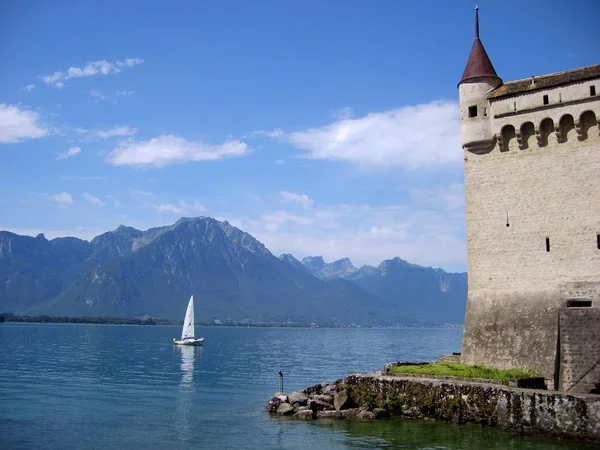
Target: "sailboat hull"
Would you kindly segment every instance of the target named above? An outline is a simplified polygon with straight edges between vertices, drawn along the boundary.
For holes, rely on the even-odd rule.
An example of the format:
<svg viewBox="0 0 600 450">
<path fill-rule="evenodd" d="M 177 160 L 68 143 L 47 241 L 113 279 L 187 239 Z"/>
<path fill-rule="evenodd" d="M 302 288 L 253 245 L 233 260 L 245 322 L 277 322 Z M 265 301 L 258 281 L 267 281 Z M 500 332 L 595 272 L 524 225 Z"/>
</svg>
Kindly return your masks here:
<svg viewBox="0 0 600 450">
<path fill-rule="evenodd" d="M 172 342 L 176 345 L 201 346 L 202 344 L 203 346 L 204 338 L 190 338 L 186 339 L 178 340 L 175 337 Z"/>
</svg>

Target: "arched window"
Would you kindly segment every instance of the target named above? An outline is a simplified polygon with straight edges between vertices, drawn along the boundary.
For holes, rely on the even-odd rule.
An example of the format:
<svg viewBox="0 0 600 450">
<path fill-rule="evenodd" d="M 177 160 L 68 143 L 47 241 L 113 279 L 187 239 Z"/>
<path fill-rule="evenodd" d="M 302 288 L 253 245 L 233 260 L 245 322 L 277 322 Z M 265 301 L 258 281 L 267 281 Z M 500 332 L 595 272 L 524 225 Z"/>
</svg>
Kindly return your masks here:
<svg viewBox="0 0 600 450">
<path fill-rule="evenodd" d="M 535 134 L 535 128 L 533 122 L 526 122 L 521 125 L 520 132 L 520 138 L 519 147 L 521 150 L 529 148 L 529 141 L 531 137 Z"/>
<path fill-rule="evenodd" d="M 557 136 L 559 144 L 560 143 L 568 142 L 566 141 L 570 138 L 573 138 L 575 133 L 575 126 L 573 117 L 569 114 L 564 114 L 566 115 L 562 116 L 559 122 L 559 130 Z M 570 132 L 572 132 L 570 137 L 569 135 Z"/>
<path fill-rule="evenodd" d="M 512 125 L 505 125 L 501 130 L 501 140 L 500 151 L 504 152 L 509 150 L 511 145 L 511 141 L 513 142 L 513 146 L 516 140 L 516 136 L 515 127 Z"/>
<path fill-rule="evenodd" d="M 580 117 L 579 124 L 579 133 L 578 139 L 583 140 L 587 139 L 593 132 L 594 127 L 598 124 L 596 116 L 594 111 L 589 110 L 582 113 Z"/>
<path fill-rule="evenodd" d="M 546 118 L 541 121 L 539 130 L 538 141 L 538 145 L 542 147 L 547 145 L 550 137 L 554 132 L 554 121 L 550 118 Z"/>
</svg>

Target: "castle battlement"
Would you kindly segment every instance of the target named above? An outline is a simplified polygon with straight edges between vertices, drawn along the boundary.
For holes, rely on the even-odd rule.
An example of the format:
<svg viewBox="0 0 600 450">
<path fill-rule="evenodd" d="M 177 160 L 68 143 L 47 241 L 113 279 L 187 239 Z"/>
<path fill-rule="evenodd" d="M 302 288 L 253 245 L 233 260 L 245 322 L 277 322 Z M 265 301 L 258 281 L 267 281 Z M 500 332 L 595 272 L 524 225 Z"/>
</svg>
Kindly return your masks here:
<svg viewBox="0 0 600 450">
<path fill-rule="evenodd" d="M 547 378 L 549 387 L 574 392 L 589 392 L 600 387 L 600 64 L 566 71 L 505 82 L 498 76 L 479 38 L 479 19 L 476 11 L 475 40 L 462 78 L 458 86 L 461 112 L 461 135 L 464 152 L 469 289 L 463 341 L 462 360 L 467 363 L 488 365 L 500 368 L 527 367 L 537 371 Z"/>
</svg>

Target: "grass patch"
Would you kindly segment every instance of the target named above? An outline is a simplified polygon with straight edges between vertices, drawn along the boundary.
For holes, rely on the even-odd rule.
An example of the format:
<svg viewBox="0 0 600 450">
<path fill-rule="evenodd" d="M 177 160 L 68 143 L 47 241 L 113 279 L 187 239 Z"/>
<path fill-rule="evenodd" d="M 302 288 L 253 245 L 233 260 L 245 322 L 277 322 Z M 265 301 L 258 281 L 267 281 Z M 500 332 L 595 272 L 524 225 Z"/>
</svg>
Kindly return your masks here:
<svg viewBox="0 0 600 450">
<path fill-rule="evenodd" d="M 501 370 L 478 365 L 469 365 L 452 362 L 435 362 L 427 365 L 411 365 L 395 366 L 390 369 L 391 373 L 406 374 L 422 374 L 444 376 L 451 376 L 465 378 L 478 378 L 500 380 L 505 380 L 538 377 L 537 373 L 533 371 L 524 369 L 519 369 Z"/>
</svg>

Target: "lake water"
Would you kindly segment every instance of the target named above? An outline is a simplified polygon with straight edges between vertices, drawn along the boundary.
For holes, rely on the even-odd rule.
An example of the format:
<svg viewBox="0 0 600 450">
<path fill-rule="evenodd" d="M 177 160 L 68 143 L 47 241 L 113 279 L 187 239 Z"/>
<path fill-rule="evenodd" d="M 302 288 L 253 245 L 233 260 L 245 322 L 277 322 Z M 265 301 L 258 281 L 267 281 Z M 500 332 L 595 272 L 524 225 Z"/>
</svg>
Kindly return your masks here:
<svg viewBox="0 0 600 450">
<path fill-rule="evenodd" d="M 268 398 L 279 389 L 278 371 L 283 370 L 286 393 L 325 381 L 332 382 L 352 372 L 363 372 L 381 369 L 387 362 L 401 360 L 435 360 L 441 354 L 460 350 L 462 329 L 387 329 L 197 328 L 197 334 L 206 337 L 205 347 L 185 348 L 172 346 L 171 339 L 181 333 L 179 327 L 147 326 L 26 324 L 2 324 L 0 328 L 0 447 L 15 449 L 102 449 L 106 448 L 155 449 L 217 448 L 228 449 L 263 448 L 304 448 L 513 449 L 557 449 L 590 447 L 514 434 L 480 427 L 400 419 L 377 421 L 323 421 L 305 422 L 270 416 L 263 410 Z"/>
</svg>

